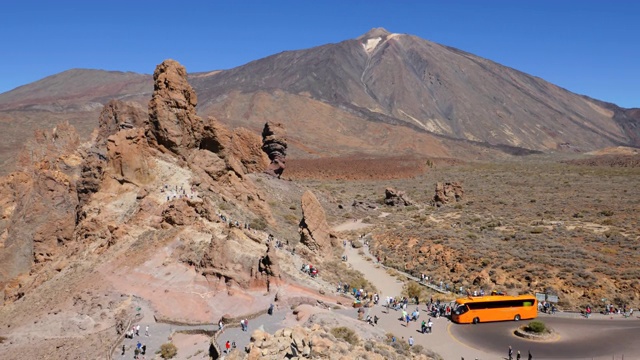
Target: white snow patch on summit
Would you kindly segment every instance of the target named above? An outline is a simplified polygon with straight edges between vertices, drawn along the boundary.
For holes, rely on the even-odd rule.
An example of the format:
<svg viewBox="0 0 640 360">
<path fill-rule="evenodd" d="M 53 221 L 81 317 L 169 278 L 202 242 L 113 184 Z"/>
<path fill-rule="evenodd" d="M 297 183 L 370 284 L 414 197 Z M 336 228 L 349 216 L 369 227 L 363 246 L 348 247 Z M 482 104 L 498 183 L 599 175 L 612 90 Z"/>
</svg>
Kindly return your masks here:
<svg viewBox="0 0 640 360">
<path fill-rule="evenodd" d="M 366 43 L 363 43 L 364 50 L 368 53 L 371 53 L 376 47 L 380 42 L 383 39 L 380 37 L 376 37 L 378 38 L 373 38 L 367 39 Z"/>
</svg>

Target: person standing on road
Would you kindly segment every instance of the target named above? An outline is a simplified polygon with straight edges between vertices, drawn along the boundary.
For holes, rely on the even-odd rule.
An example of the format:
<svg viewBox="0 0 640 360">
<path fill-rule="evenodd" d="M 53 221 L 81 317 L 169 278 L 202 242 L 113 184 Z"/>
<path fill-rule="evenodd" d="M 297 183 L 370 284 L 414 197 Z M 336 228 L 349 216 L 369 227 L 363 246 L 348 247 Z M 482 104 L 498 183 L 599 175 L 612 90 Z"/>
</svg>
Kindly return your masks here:
<svg viewBox="0 0 640 360">
<path fill-rule="evenodd" d="M 414 340 L 412 336 L 410 336 L 408 340 L 408 342 L 409 346 L 413 346 L 414 344 Z"/>
<path fill-rule="evenodd" d="M 531 353 L 529 349 L 528 354 L 528 360 L 532 360 L 533 358 Z"/>
<path fill-rule="evenodd" d="M 512 358 L 513 354 L 513 351 L 511 346 L 509 346 L 508 351 L 508 359 L 510 360 L 514 359 Z"/>
<path fill-rule="evenodd" d="M 518 350 L 516 354 L 516 360 L 521 360 L 521 354 L 519 350 Z"/>
</svg>

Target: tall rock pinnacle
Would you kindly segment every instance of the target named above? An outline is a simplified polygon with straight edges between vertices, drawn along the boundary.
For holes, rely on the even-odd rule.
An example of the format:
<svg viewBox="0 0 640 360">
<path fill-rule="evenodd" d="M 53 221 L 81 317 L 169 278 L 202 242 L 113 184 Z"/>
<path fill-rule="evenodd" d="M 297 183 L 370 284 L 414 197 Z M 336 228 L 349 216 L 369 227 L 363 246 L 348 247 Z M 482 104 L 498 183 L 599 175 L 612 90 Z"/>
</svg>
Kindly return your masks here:
<svg viewBox="0 0 640 360">
<path fill-rule="evenodd" d="M 197 96 L 187 80 L 187 73 L 184 67 L 174 60 L 166 60 L 157 66 L 153 75 L 154 79 L 154 90 L 152 98 L 149 104 L 149 127 L 146 134 L 150 140 L 177 154 L 183 154 L 183 150 L 196 147 L 199 145 L 201 135 L 204 127 L 202 119 L 196 114 Z"/>
</svg>

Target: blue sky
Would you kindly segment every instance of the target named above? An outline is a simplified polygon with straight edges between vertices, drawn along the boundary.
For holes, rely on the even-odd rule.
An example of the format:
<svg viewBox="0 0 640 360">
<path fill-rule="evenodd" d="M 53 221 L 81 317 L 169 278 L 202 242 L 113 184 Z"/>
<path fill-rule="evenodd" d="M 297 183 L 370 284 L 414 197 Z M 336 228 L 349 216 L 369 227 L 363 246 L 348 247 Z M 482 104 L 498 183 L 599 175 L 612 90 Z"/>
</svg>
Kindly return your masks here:
<svg viewBox="0 0 640 360">
<path fill-rule="evenodd" d="M 589 1 L 568 0 L 456 1 L 369 1 L 353 0 L 331 1 L 233 1 L 95 0 L 59 1 L 7 0 L 0 3 L 0 32 L 2 39 L 0 58 L 0 93 L 71 68 L 86 68 L 151 73 L 157 64 L 168 57 L 178 60 L 191 72 L 231 68 L 282 51 L 307 48 L 357 37 L 374 27 L 383 27 L 392 32 L 410 34 L 467 51 L 542 78 L 572 91 L 627 107 L 640 107 L 640 2 L 631 0 Z"/>
</svg>

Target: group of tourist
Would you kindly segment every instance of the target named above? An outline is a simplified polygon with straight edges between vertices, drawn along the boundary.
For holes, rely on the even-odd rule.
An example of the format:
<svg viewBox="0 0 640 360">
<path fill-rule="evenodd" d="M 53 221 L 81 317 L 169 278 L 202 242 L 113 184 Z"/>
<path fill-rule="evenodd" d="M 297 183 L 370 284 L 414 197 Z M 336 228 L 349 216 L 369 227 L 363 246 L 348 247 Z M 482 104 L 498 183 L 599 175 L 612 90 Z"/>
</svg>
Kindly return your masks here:
<svg viewBox="0 0 640 360">
<path fill-rule="evenodd" d="M 159 190 L 166 196 L 166 200 L 169 201 L 177 199 L 186 198 L 193 199 L 198 197 L 198 193 L 192 185 L 188 192 L 184 185 L 177 186 L 179 185 L 171 186 L 167 184 L 163 184 L 165 185 Z"/>
<path fill-rule="evenodd" d="M 138 341 L 134 350 L 134 359 L 138 359 L 143 360 L 146 354 L 147 346 L 139 341 Z M 131 327 L 125 334 L 125 338 L 134 339 L 132 338 L 140 336 L 140 324 Z M 126 346 L 124 343 L 122 346 L 122 351 L 121 355 L 124 357 L 126 352 Z M 149 338 L 149 327 L 148 324 L 145 328 L 145 336 Z"/>
<path fill-rule="evenodd" d="M 237 220 L 233 220 L 229 217 L 221 213 L 217 213 L 218 218 L 224 223 L 228 225 L 230 227 L 240 228 L 244 228 L 246 230 L 252 230 L 252 229 L 249 223 L 242 223 Z"/>
<path fill-rule="evenodd" d="M 513 360 L 513 350 L 511 346 L 509 346 L 508 351 L 508 360 Z M 516 353 L 516 360 L 521 360 L 521 354 L 519 350 Z M 530 351 L 528 351 L 528 360 L 532 360 L 533 358 L 533 357 Z"/>
</svg>

